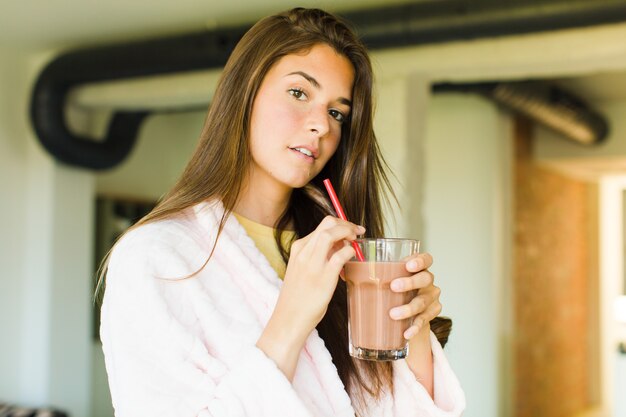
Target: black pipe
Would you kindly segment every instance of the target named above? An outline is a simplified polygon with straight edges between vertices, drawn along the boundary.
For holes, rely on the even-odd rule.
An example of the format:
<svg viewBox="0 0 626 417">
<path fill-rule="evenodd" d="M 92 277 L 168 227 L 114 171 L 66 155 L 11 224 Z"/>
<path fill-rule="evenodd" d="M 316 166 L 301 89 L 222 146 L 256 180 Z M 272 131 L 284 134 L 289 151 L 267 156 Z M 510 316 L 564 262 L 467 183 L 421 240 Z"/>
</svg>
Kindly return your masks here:
<svg viewBox="0 0 626 417">
<path fill-rule="evenodd" d="M 63 111 L 67 95 L 70 90 L 84 84 L 103 81 L 222 67 L 237 42 L 250 26 L 246 26 L 137 42 L 72 51 L 58 56 L 45 67 L 37 79 L 32 95 L 30 107 L 31 120 L 37 136 L 44 147 L 58 159 L 68 164 L 93 169 L 111 168 L 121 161 L 130 150 L 136 134 L 150 110 L 114 115 L 113 120 L 118 126 L 110 126 L 108 134 L 103 140 L 98 142 L 74 134 L 67 128 Z M 494 36 L 498 36 L 622 21 L 626 15 L 626 2 L 618 0 L 585 0 L 534 1 L 530 7 L 526 1 L 462 0 L 434 0 L 405 5 L 372 9 L 344 14 L 345 19 L 352 22 L 367 46 L 373 49 Z"/>
<path fill-rule="evenodd" d="M 622 22 L 626 20 L 626 1 L 619 0 L 461 0 L 431 0 L 377 9 L 356 11 L 344 15 L 348 20 L 354 23 L 361 37 L 370 49 L 396 47 L 511 35 Z"/>
<path fill-rule="evenodd" d="M 103 81 L 195 70 L 222 66 L 236 43 L 246 29 L 230 29 L 219 33 L 208 33 L 180 36 L 172 38 L 145 41 L 124 45 L 117 45 L 74 51 L 60 55 L 48 64 L 38 77 L 33 91 L 30 108 L 31 119 L 35 132 L 41 143 L 52 155 L 66 164 L 93 169 L 105 169 L 114 167 L 129 154 L 142 121 L 152 112 L 148 110 L 133 112 L 115 112 L 106 137 L 99 141 L 76 135 L 70 131 L 66 124 L 64 112 L 66 97 L 70 90 L 84 84 Z"/>
</svg>

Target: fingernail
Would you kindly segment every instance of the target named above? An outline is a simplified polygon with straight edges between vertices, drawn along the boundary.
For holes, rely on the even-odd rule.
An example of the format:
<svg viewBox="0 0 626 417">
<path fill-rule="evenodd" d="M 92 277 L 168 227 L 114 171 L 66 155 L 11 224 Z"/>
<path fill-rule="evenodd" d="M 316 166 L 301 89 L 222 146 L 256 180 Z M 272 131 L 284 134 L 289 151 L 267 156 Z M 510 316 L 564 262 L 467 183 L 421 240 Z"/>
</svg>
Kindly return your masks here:
<svg viewBox="0 0 626 417">
<path fill-rule="evenodd" d="M 402 313 L 402 309 L 400 308 L 394 308 L 390 310 L 390 315 L 393 319 L 397 319 L 401 317 Z"/>
<path fill-rule="evenodd" d="M 407 264 L 407 268 L 411 270 L 416 270 L 418 267 L 418 265 L 416 261 L 414 259 Z"/>
<path fill-rule="evenodd" d="M 408 340 L 412 338 L 417 332 L 415 326 L 411 326 L 410 328 L 406 330 L 404 334 L 404 338 Z"/>
<path fill-rule="evenodd" d="M 395 291 L 400 291 L 403 289 L 403 285 L 401 281 L 397 280 L 395 280 L 391 282 L 391 289 Z"/>
<path fill-rule="evenodd" d="M 357 228 L 357 230 L 360 232 L 357 234 L 364 234 L 366 230 L 365 227 L 359 225 Z"/>
</svg>

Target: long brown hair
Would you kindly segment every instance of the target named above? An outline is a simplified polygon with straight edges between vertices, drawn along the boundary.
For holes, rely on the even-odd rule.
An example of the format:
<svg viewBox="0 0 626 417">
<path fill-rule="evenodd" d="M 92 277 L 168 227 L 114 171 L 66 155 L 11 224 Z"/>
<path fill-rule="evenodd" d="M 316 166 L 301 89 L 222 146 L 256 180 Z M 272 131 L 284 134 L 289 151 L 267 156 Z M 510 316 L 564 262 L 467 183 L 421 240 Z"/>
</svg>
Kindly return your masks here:
<svg viewBox="0 0 626 417">
<path fill-rule="evenodd" d="M 133 227 L 174 216 L 181 211 L 205 200 L 220 199 L 225 209 L 218 230 L 218 238 L 229 215 L 236 203 L 251 160 L 249 149 L 250 118 L 254 99 L 267 72 L 281 57 L 307 51 L 317 44 L 328 44 L 351 62 L 355 70 L 351 115 L 343 125 L 340 143 L 335 153 L 317 177 L 307 187 L 293 190 L 289 207 L 276 224 L 277 240 L 280 246 L 280 235 L 289 222 L 293 225 L 298 236 L 302 237 L 312 232 L 329 211 L 320 192 L 323 178 L 330 178 L 349 218 L 354 222 L 365 226 L 369 237 L 383 237 L 382 204 L 391 188 L 384 170 L 385 164 L 381 156 L 373 129 L 372 68 L 366 49 L 347 25 L 336 17 L 321 10 L 296 8 L 261 20 L 245 34 L 234 50 L 224 69 L 208 113 L 199 142 L 189 162 L 177 183 L 152 211 Z M 392 388 L 392 369 L 389 363 L 364 362 L 357 365 L 348 352 L 346 285 L 340 280 L 324 317 L 316 328 L 331 354 L 341 379 L 349 392 L 365 393 L 378 397 L 384 388 Z M 281 248 L 284 256 L 288 261 L 289 247 Z M 106 268 L 108 258 L 104 258 L 102 270 Z"/>
</svg>

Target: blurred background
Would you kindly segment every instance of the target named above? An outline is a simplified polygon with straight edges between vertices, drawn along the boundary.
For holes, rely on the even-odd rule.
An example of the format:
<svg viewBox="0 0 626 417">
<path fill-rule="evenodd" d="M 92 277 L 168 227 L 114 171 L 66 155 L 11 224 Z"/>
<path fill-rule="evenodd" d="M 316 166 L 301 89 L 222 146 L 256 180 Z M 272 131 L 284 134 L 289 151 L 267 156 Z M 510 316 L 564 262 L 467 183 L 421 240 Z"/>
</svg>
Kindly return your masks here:
<svg viewBox="0 0 626 417">
<path fill-rule="evenodd" d="M 442 290 L 443 314 L 454 319 L 453 333 L 445 350 L 467 394 L 466 417 L 595 416 L 626 416 L 626 324 L 624 260 L 626 153 L 626 4 L 623 0 L 463 1 L 302 0 L 297 5 L 324 8 L 350 20 L 371 50 L 376 77 L 376 130 L 385 156 L 394 173 L 399 205 L 386 211 L 389 234 L 417 237 L 436 260 L 432 269 Z M 239 36 L 257 19 L 296 5 L 288 0 L 153 1 L 0 0 L 0 335 L 0 402 L 25 407 L 52 407 L 74 416 L 109 417 L 113 415 L 97 328 L 99 320 L 92 299 L 96 266 L 116 236 L 150 208 L 178 177 L 196 143 L 222 65 Z"/>
</svg>

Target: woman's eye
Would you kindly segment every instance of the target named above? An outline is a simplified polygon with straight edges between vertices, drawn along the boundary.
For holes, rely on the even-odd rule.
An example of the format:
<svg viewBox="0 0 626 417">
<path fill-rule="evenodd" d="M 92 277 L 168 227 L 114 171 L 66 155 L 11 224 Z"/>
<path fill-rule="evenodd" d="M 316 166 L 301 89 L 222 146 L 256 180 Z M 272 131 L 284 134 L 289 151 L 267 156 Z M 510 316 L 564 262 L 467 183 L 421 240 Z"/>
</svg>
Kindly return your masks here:
<svg viewBox="0 0 626 417">
<path fill-rule="evenodd" d="M 302 100 L 306 98 L 306 94 L 305 93 L 302 89 L 296 88 L 292 88 L 288 90 L 289 94 L 290 94 L 299 100 Z"/>
<path fill-rule="evenodd" d="M 339 111 L 334 109 L 330 109 L 332 110 L 329 110 L 329 114 L 336 120 L 341 123 L 343 123 L 345 119 L 345 116 Z"/>
</svg>

